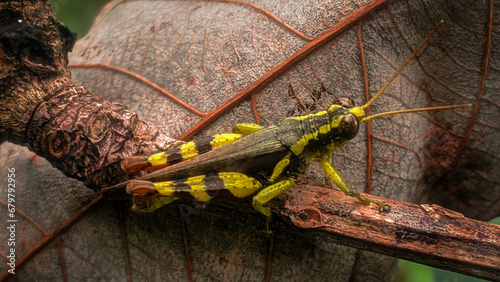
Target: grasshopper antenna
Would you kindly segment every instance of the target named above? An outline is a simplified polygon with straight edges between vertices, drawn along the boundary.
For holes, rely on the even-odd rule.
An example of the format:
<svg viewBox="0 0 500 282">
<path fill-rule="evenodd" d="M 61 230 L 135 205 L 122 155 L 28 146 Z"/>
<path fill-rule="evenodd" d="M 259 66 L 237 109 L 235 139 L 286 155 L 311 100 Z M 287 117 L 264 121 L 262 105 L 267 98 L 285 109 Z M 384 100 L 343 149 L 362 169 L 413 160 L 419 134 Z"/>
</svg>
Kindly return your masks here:
<svg viewBox="0 0 500 282">
<path fill-rule="evenodd" d="M 470 107 L 473 105 L 469 104 L 464 104 L 460 105 L 454 105 L 446 106 L 432 107 L 422 108 L 403 110 L 386 112 L 368 116 L 363 119 L 363 121 L 366 121 L 383 116 L 391 115 L 408 113 L 412 113 L 428 111 L 437 111 L 454 109 L 461 108 Z"/>
<path fill-rule="evenodd" d="M 432 36 L 439 28 L 444 22 L 444 20 L 441 20 L 426 37 L 399 68 L 393 75 L 385 84 L 376 94 L 373 98 L 368 101 L 362 108 L 365 109 L 372 105 L 377 98 L 386 90 L 395 79 L 409 63 L 411 61 L 415 58 L 420 51 L 427 43 Z M 466 104 L 462 105 L 457 105 L 436 107 L 432 107 L 413 109 L 386 112 L 378 114 L 372 115 L 363 119 L 363 121 L 367 121 L 371 119 L 376 118 L 383 116 L 407 113 L 412 113 L 428 111 L 436 111 L 454 109 L 459 108 L 470 107 L 472 104 Z"/>
<path fill-rule="evenodd" d="M 394 80 L 418 53 L 426 44 L 432 36 L 439 28 L 444 22 L 444 20 L 441 20 L 426 37 L 413 52 L 399 68 L 393 75 L 385 84 L 376 94 L 373 98 L 364 105 L 363 106 L 364 109 L 368 108 L 390 85 Z"/>
</svg>

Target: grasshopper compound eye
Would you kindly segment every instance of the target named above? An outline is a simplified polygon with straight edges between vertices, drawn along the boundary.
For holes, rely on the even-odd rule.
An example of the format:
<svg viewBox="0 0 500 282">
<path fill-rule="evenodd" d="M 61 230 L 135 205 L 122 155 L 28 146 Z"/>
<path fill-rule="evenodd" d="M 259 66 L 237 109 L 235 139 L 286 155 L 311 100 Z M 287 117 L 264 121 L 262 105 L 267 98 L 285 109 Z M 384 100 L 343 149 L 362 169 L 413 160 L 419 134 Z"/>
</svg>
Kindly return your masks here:
<svg viewBox="0 0 500 282">
<path fill-rule="evenodd" d="M 359 124 L 358 120 L 353 114 L 349 113 L 344 116 L 340 124 L 339 130 L 340 136 L 341 136 L 347 141 L 352 139 L 357 135 L 359 128 Z"/>
</svg>

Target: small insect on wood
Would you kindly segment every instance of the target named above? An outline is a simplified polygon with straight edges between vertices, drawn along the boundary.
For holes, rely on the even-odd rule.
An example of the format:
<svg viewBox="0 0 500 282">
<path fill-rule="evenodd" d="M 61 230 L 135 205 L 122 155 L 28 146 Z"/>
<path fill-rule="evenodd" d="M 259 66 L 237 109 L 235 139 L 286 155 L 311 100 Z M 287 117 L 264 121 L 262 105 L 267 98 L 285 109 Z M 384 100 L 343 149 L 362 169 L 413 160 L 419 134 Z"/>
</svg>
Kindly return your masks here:
<svg viewBox="0 0 500 282">
<path fill-rule="evenodd" d="M 355 107 L 353 101 L 347 98 L 337 100 L 327 110 L 303 116 L 285 118 L 275 126 L 262 126 L 255 124 L 237 124 L 231 134 L 219 134 L 209 138 L 190 142 L 174 149 L 149 156 L 136 156 L 126 158 L 123 162 L 123 169 L 131 174 L 146 170 L 157 170 L 136 180 L 128 180 L 126 190 L 133 198 L 133 210 L 153 211 L 181 197 L 191 197 L 201 204 L 206 203 L 216 196 L 227 195 L 240 198 L 247 197 L 257 193 L 253 198 L 253 207 L 266 217 L 266 232 L 270 233 L 268 225 L 272 213 L 263 205 L 293 186 L 306 171 L 310 163 L 319 162 L 322 168 L 335 185 L 348 195 L 357 198 L 362 204 L 376 204 L 381 211 L 390 210 L 389 206 L 382 202 L 367 199 L 353 189 L 349 183 L 331 164 L 332 151 L 338 149 L 357 135 L 359 125 L 371 119 L 387 115 L 453 109 L 470 106 L 471 105 L 458 105 L 395 111 L 366 116 L 365 111 L 386 89 L 408 63 L 412 60 L 442 23 L 441 21 L 430 33 L 376 95 L 363 106 Z"/>
</svg>

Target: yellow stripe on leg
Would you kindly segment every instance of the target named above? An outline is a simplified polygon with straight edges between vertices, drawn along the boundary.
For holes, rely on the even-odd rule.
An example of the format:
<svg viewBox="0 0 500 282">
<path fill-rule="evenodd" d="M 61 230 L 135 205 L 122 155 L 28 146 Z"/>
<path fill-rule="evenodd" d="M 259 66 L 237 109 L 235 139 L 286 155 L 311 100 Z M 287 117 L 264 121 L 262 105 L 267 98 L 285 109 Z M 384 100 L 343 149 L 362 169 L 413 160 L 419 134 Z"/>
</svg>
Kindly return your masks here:
<svg viewBox="0 0 500 282">
<path fill-rule="evenodd" d="M 233 128 L 233 132 L 235 133 L 239 133 L 244 135 L 248 135 L 263 128 L 263 126 L 257 124 L 249 123 L 239 123 L 241 124 L 236 124 Z"/>
<path fill-rule="evenodd" d="M 195 157 L 199 155 L 195 141 L 191 141 L 181 145 L 180 147 L 167 151 L 154 154 L 148 157 L 148 161 L 153 167 L 157 167 L 166 166 L 170 164 L 169 160 L 172 156 L 176 155 L 183 160 L 189 159 Z"/>
<path fill-rule="evenodd" d="M 158 167 L 170 165 L 172 162 L 176 162 L 193 158 L 208 151 L 221 147 L 241 138 L 243 136 L 240 134 L 218 134 L 213 136 L 208 140 L 203 139 L 186 143 L 177 148 L 164 152 L 159 153 L 149 156 L 148 161 L 152 166 L 158 166 Z"/>
<path fill-rule="evenodd" d="M 241 173 L 236 173 L 224 172 L 222 173 L 218 173 L 218 177 L 223 181 L 224 185 L 224 189 L 229 190 L 232 195 L 236 197 L 241 198 L 247 197 L 251 195 L 257 191 L 262 188 L 261 183 L 254 178 L 253 178 Z"/>
<path fill-rule="evenodd" d="M 182 193 L 188 193 L 194 198 L 198 201 L 202 202 L 206 202 L 212 199 L 206 192 L 204 181 L 205 175 L 196 176 L 185 179 L 178 180 L 174 181 L 169 181 L 153 183 L 158 194 L 164 196 L 173 196 L 175 192 Z"/>
<path fill-rule="evenodd" d="M 153 183 L 157 193 L 163 196 L 172 196 L 176 193 L 188 193 L 198 201 L 201 202 L 206 202 L 212 199 L 215 194 L 209 195 L 206 191 L 228 190 L 232 195 L 239 198 L 243 198 L 251 195 L 262 188 L 262 184 L 256 179 L 241 173 L 225 172 L 215 174 L 195 176 L 189 178 L 171 181 Z"/>
<path fill-rule="evenodd" d="M 241 134 L 229 133 L 226 133 L 222 134 L 217 134 L 213 136 L 213 140 L 210 143 L 212 149 L 215 149 L 223 146 L 242 138 L 242 136 Z"/>
<path fill-rule="evenodd" d="M 173 181 L 167 181 L 163 182 L 158 182 L 154 183 L 154 185 L 158 194 L 164 196 L 173 196 L 176 191 L 175 190 L 176 185 L 175 185 Z"/>
<path fill-rule="evenodd" d="M 180 146 L 181 153 L 183 161 L 184 160 L 185 160 L 195 157 L 199 155 L 197 148 L 196 142 L 192 141 L 184 144 Z"/>
<path fill-rule="evenodd" d="M 169 181 L 153 183 L 159 194 L 165 196 L 173 196 L 175 192 L 183 193 L 181 192 L 188 193 L 199 202 L 209 202 L 212 198 L 206 193 L 206 187 L 204 183 L 205 176 L 203 175 L 198 176 L 190 177 L 186 179 L 182 179 L 174 181 Z"/>
<path fill-rule="evenodd" d="M 196 201 L 201 202 L 207 202 L 211 200 L 212 198 L 206 191 L 206 186 L 204 183 L 205 175 L 200 175 L 202 176 L 197 176 L 188 178 L 186 182 L 191 188 L 190 195 L 196 199 Z"/>
</svg>

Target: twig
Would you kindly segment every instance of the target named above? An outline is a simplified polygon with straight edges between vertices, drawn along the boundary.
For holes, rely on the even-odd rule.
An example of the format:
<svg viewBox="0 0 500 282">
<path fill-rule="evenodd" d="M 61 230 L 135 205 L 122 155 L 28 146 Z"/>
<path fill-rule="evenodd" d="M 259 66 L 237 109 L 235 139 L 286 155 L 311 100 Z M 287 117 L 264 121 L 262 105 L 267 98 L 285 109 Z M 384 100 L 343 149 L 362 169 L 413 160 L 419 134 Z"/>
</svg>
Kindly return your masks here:
<svg viewBox="0 0 500 282">
<path fill-rule="evenodd" d="M 366 195 L 367 198 L 373 198 L 383 201 L 391 206 L 391 210 L 387 212 L 381 212 L 374 206 L 364 206 L 354 198 L 348 197 L 340 191 L 332 188 L 309 184 L 294 186 L 293 191 L 293 197 L 290 193 L 284 207 L 275 201 L 270 204 L 273 210 L 299 228 L 321 231 L 319 236 L 345 245 L 368 250 L 436 267 L 463 273 L 469 275 L 496 281 L 500 281 L 500 226 L 467 218 L 460 214 L 436 205 L 419 205 Z"/>
</svg>

